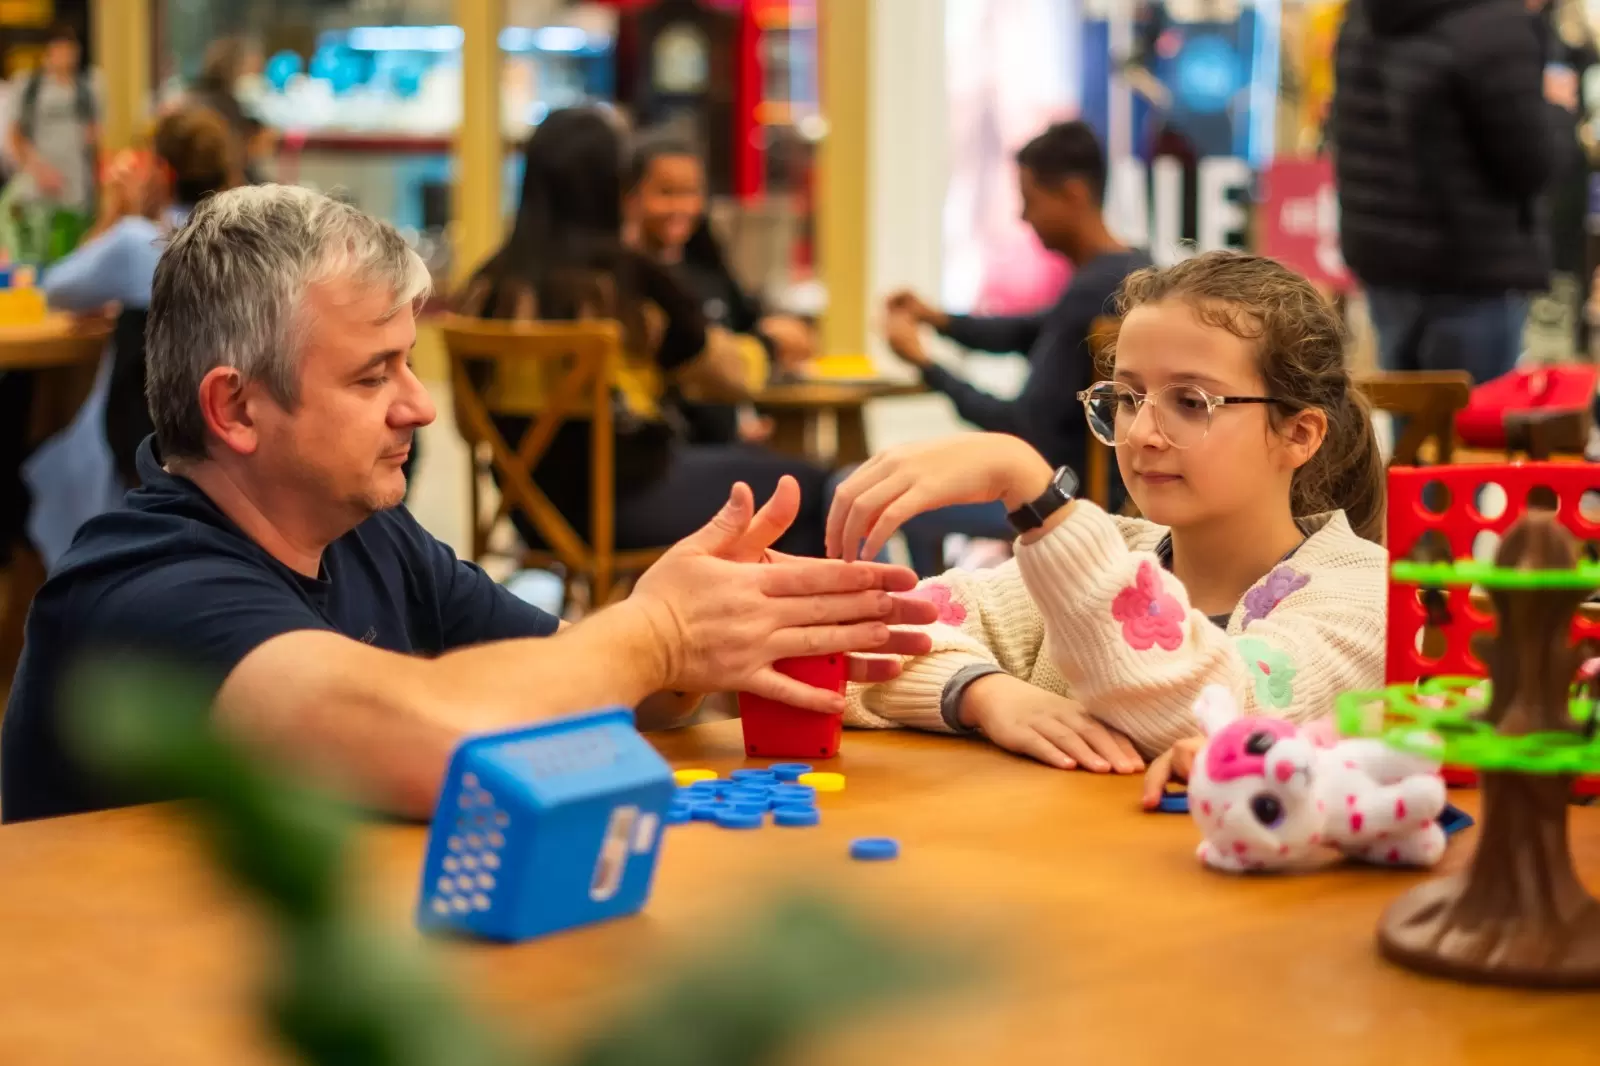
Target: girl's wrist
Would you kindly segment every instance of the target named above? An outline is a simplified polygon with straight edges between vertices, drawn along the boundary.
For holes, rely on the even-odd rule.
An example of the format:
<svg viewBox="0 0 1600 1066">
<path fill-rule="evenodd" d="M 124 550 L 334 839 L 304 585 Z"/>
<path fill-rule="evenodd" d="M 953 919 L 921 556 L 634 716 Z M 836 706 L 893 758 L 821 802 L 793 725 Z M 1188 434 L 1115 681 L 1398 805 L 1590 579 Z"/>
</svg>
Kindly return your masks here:
<svg viewBox="0 0 1600 1066">
<path fill-rule="evenodd" d="M 1015 448 L 1007 464 L 1000 500 L 1007 511 L 1014 511 L 1039 498 L 1050 487 L 1055 471 L 1043 457 L 1029 445 L 1019 439 L 1012 438 Z"/>
</svg>

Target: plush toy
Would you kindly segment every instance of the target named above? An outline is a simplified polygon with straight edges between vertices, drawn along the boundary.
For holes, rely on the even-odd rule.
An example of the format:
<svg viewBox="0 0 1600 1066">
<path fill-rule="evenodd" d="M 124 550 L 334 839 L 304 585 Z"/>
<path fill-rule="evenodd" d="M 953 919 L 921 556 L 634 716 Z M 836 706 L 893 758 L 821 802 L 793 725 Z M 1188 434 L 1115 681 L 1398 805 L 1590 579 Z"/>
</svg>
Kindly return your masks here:
<svg viewBox="0 0 1600 1066">
<path fill-rule="evenodd" d="M 1436 763 L 1395 751 L 1377 740 L 1336 738 L 1331 729 L 1301 728 L 1278 718 L 1242 715 L 1232 692 L 1221 686 L 1208 686 L 1194 707 L 1209 739 L 1196 758 L 1189 782 L 1189 807 L 1204 836 L 1197 855 L 1208 867 L 1229 872 L 1275 871 L 1306 865 L 1329 847 L 1361 862 L 1397 866 L 1432 866 L 1444 854 L 1446 837 L 1437 820 L 1446 805 L 1445 786 Z"/>
</svg>

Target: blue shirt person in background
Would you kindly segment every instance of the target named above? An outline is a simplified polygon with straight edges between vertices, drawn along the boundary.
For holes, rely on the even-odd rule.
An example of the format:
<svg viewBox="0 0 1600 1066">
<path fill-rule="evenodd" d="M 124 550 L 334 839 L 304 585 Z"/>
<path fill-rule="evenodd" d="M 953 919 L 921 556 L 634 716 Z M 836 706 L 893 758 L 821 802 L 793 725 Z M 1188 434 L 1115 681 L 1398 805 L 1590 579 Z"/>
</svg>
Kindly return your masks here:
<svg viewBox="0 0 1600 1066">
<path fill-rule="evenodd" d="M 89 657 L 112 655 L 171 661 L 213 687 L 216 726 L 379 809 L 419 818 L 430 814 L 452 750 L 465 735 L 603 706 L 637 706 L 644 724 L 677 721 L 708 691 L 745 690 L 820 712 L 843 713 L 843 697 L 778 674 L 771 663 L 801 654 L 924 654 L 928 635 L 899 628 L 933 622 L 933 604 L 888 594 L 912 589 L 916 577 L 901 567 L 771 557 L 767 551 L 799 512 L 798 484 L 788 478 L 760 513 L 743 484 L 711 523 L 678 544 L 641 578 L 631 598 L 569 627 L 520 600 L 423 531 L 402 506 L 411 440 L 436 415 L 429 394 L 410 369 L 417 309 L 430 291 L 428 268 L 391 226 L 308 189 L 258 184 L 206 198 L 170 238 L 157 266 L 148 311 L 148 397 L 155 432 L 138 454 L 139 487 L 120 507 L 88 521 L 34 601 L 0 740 L 0 814 L 12 822 L 167 797 L 123 791 L 76 760 L 62 721 L 73 675 Z M 893 677 L 900 660 L 872 657 L 853 667 L 859 681 Z"/>
<path fill-rule="evenodd" d="M 165 238 L 202 198 L 240 183 L 237 151 L 223 118 L 207 108 L 190 105 L 168 113 L 157 124 L 149 157 L 126 155 L 115 163 L 102 191 L 100 217 L 88 241 L 47 271 L 40 285 L 52 309 L 93 315 L 115 307 L 118 324 L 93 390 L 69 427 L 39 447 L 24 466 L 24 476 L 33 497 L 28 534 L 49 568 L 53 568 L 84 521 L 116 505 L 124 491 L 137 485 L 136 450 L 152 428 L 144 395 L 144 328 L 154 274 Z"/>
<path fill-rule="evenodd" d="M 1095 319 L 1115 314 L 1115 297 L 1127 275 L 1152 264 L 1144 253 L 1121 245 L 1109 231 L 1102 214 L 1108 163 L 1095 133 L 1085 122 L 1073 121 L 1051 125 L 1016 153 L 1023 217 L 1046 249 L 1067 258 L 1074 266 L 1072 279 L 1053 306 L 1033 315 L 985 317 L 946 314 L 906 290 L 890 296 L 886 311 L 886 338 L 894 354 L 919 370 L 926 386 L 949 397 L 962 418 L 980 430 L 1011 434 L 1029 442 L 1052 466 L 1070 466 L 1082 475 L 1086 463 L 1087 427 L 1077 395 L 1096 379 L 1089 337 Z M 922 344 L 920 329 L 924 324 L 969 349 L 997 353 L 1026 352 L 1030 371 L 1021 392 L 1012 400 L 993 396 L 933 361 Z M 927 577 L 945 569 L 937 547 L 948 532 L 1011 539 L 1012 533 L 998 504 L 943 509 L 920 516 L 903 527 L 916 569 Z M 1113 496 L 1120 496 L 1120 482 L 1113 486 Z"/>
</svg>

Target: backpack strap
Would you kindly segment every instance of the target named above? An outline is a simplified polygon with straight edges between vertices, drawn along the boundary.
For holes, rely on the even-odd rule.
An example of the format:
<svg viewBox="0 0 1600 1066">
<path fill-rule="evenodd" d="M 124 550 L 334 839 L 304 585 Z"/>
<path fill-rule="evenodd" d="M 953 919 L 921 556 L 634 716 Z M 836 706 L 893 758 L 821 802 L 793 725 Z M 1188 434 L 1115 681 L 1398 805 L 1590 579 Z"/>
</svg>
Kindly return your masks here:
<svg viewBox="0 0 1600 1066">
<path fill-rule="evenodd" d="M 87 74 L 80 71 L 75 80 L 76 92 L 75 105 L 78 119 L 86 126 L 94 125 L 97 119 L 94 95 Z"/>
<path fill-rule="evenodd" d="M 42 71 L 36 69 L 25 84 L 18 111 L 17 123 L 22 137 L 31 142 L 34 136 L 37 103 L 42 79 Z"/>
</svg>

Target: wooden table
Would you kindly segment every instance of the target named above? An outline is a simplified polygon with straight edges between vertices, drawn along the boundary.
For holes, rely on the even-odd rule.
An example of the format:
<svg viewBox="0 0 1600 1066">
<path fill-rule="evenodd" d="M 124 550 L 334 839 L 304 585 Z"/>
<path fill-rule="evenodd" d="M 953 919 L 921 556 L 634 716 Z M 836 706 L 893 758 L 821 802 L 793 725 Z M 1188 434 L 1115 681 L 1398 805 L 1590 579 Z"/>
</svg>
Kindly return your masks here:
<svg viewBox="0 0 1600 1066">
<path fill-rule="evenodd" d="M 558 1039 L 594 1021 L 683 952 L 703 950 L 778 885 L 823 885 L 891 926 L 925 938 L 980 946 L 987 975 L 954 996 L 928 999 L 819 1041 L 796 1060 L 834 1066 L 916 1064 L 1185 1064 L 1360 1066 L 1594 1063 L 1600 1041 L 1600 994 L 1537 994 L 1432 982 L 1383 963 L 1373 945 L 1380 911 L 1423 875 L 1358 868 L 1299 877 L 1237 879 L 1203 871 L 1192 857 L 1197 838 L 1189 819 L 1136 811 L 1137 780 L 1054 772 L 966 740 L 902 734 L 850 734 L 837 767 L 849 775 L 847 791 L 822 797 L 822 827 L 737 834 L 700 824 L 671 829 L 652 901 L 642 915 L 519 947 L 443 944 L 444 964 L 476 1003 L 512 1031 Z M 208 872 L 171 809 L 142 809 L 0 828 L 0 1062 L 31 1066 L 89 1063 L 173 1066 L 283 1062 L 262 1037 L 246 1002 L 262 955 L 257 920 Z M 363 838 L 360 885 L 374 918 L 408 937 L 424 834 L 415 827 L 372 827 Z M 743 763 L 736 722 L 666 734 L 658 743 L 677 765 L 727 769 Z M 1573 809 L 1574 854 L 1592 886 L 1600 877 L 1600 809 Z M 866 834 L 898 837 L 904 854 L 892 864 L 854 864 L 844 857 L 849 840 Z M 1448 866 L 1461 866 L 1475 830 L 1453 844 Z"/>
<path fill-rule="evenodd" d="M 35 374 L 27 438 L 30 445 L 38 444 L 70 423 L 92 386 L 98 364 L 111 332 L 111 323 L 97 320 L 85 321 L 64 313 L 53 313 L 36 323 L 0 326 L 0 373 L 23 370 Z M 13 558 L 0 611 L 0 693 L 7 688 L 20 655 L 26 611 L 45 575 L 43 565 L 30 545 L 24 541 L 13 547 Z"/>
<path fill-rule="evenodd" d="M 927 391 L 920 383 L 886 379 L 848 381 L 842 380 L 813 379 L 770 385 L 755 398 L 758 411 L 774 420 L 774 432 L 770 442 L 773 447 L 790 454 L 827 461 L 842 467 L 862 462 L 871 455 L 867 442 L 864 417 L 865 404 L 871 400 L 921 394 Z M 830 455 L 822 443 L 823 427 L 832 422 L 836 443 Z"/>
</svg>

